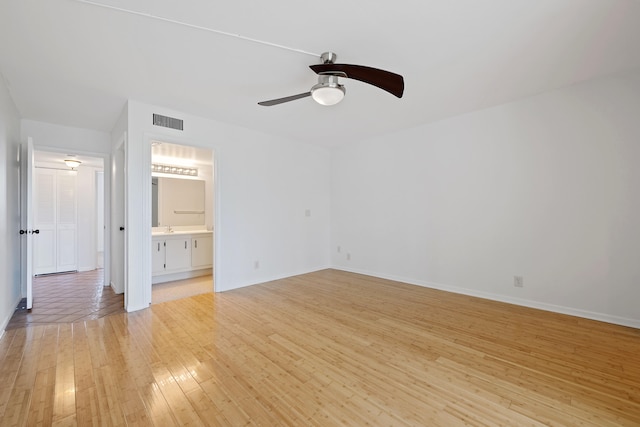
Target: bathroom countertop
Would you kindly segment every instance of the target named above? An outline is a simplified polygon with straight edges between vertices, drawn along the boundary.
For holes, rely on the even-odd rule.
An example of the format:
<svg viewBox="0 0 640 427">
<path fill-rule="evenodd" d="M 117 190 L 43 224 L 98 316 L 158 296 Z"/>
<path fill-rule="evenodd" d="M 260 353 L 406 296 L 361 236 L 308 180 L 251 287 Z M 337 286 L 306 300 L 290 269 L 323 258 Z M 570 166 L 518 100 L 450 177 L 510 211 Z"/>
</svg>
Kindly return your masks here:
<svg viewBox="0 0 640 427">
<path fill-rule="evenodd" d="M 204 229 L 202 230 L 177 230 L 169 232 L 163 231 L 156 231 L 152 232 L 152 237 L 161 236 L 181 235 L 202 234 L 213 233 L 211 232 L 213 231 Z"/>
</svg>

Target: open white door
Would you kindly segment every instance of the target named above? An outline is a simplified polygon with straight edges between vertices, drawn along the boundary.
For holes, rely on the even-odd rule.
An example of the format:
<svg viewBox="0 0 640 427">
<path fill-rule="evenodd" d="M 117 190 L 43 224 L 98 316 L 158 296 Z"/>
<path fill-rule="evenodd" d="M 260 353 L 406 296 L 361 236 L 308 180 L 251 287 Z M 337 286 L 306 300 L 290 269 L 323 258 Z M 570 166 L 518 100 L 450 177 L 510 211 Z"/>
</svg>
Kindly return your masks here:
<svg viewBox="0 0 640 427">
<path fill-rule="evenodd" d="M 22 257 L 21 261 L 23 276 L 23 291 L 26 295 L 26 308 L 31 310 L 33 303 L 32 287 L 33 273 L 33 239 L 39 232 L 39 230 L 33 230 L 32 199 L 33 171 L 34 165 L 33 141 L 30 136 L 24 144 L 23 151 L 24 155 L 21 158 L 21 173 L 23 177 L 23 185 L 21 189 L 22 205 L 23 210 L 21 217 L 21 233 L 23 236 L 22 244 L 27 248 L 22 250 Z"/>
<path fill-rule="evenodd" d="M 125 293 L 125 309 L 127 306 L 128 299 L 126 282 L 127 260 L 127 253 L 125 225 L 126 217 L 125 218 L 126 205 L 126 164 L 125 145 L 126 135 L 124 135 L 123 140 L 115 151 L 113 157 L 112 188 L 111 211 L 112 219 L 111 223 L 112 229 L 111 239 L 112 244 L 111 247 L 112 254 L 111 261 L 111 285 L 116 294 Z"/>
</svg>

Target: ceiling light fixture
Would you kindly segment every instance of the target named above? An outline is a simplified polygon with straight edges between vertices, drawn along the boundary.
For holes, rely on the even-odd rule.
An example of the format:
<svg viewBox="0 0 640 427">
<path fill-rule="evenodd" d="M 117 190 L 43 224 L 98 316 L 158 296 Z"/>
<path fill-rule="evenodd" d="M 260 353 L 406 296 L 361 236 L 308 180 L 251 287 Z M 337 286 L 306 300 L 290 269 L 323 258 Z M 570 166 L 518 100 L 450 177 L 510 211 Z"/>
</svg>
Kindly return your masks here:
<svg viewBox="0 0 640 427">
<path fill-rule="evenodd" d="M 81 163 L 80 161 L 73 159 L 65 159 L 64 161 L 66 165 L 72 169 L 73 170 L 78 167 Z"/>
<path fill-rule="evenodd" d="M 332 75 L 319 75 L 319 83 L 315 85 L 311 88 L 311 97 L 318 103 L 325 106 L 331 106 L 339 103 L 344 98 L 346 90 L 345 90 L 344 86 L 338 83 L 338 76 Z"/>
</svg>

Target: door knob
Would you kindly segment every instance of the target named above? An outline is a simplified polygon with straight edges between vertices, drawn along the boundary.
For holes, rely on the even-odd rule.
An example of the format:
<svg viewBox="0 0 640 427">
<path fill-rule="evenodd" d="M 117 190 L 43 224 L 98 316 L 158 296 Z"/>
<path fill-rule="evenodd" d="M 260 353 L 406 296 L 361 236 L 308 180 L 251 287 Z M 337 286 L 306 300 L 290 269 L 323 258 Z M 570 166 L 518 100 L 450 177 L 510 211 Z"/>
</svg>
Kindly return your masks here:
<svg viewBox="0 0 640 427">
<path fill-rule="evenodd" d="M 125 227 L 123 226 L 121 226 L 119 227 L 120 231 L 124 231 L 125 229 Z"/>
<path fill-rule="evenodd" d="M 37 229 L 33 231 L 34 234 L 38 234 L 41 232 L 39 231 L 41 230 Z"/>
<path fill-rule="evenodd" d="M 26 230 L 21 230 L 23 229 L 19 230 L 19 234 L 21 235 L 26 234 Z"/>
</svg>

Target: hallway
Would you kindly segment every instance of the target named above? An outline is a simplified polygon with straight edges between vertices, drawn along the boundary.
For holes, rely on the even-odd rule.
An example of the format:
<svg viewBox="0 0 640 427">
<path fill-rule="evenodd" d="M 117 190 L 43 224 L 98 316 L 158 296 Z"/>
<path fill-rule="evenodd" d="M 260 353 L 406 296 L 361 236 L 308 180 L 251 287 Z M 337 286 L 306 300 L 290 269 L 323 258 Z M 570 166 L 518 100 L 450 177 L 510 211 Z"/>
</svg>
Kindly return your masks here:
<svg viewBox="0 0 640 427">
<path fill-rule="evenodd" d="M 104 269 L 98 269 L 86 272 L 38 276 L 33 278 L 33 307 L 31 311 L 26 310 L 26 300 L 22 301 L 12 317 L 6 329 L 12 329 L 33 326 L 66 323 L 71 323 L 97 319 L 113 314 L 124 313 L 124 294 L 115 294 L 110 287 L 104 287 Z M 211 275 L 189 279 L 153 285 L 152 294 L 152 303 L 157 304 L 206 293 L 213 293 L 213 279 Z"/>
<path fill-rule="evenodd" d="M 25 307 L 24 300 L 14 314 L 7 326 L 6 330 L 24 327 L 52 324 L 80 322 L 87 320 L 97 319 L 111 314 L 124 313 L 124 294 L 115 294 L 110 287 L 104 287 L 104 269 L 98 269 L 90 271 L 77 273 L 68 273 L 33 277 L 33 308 L 29 312 Z"/>
</svg>

